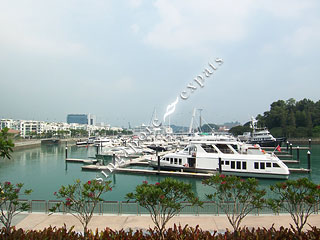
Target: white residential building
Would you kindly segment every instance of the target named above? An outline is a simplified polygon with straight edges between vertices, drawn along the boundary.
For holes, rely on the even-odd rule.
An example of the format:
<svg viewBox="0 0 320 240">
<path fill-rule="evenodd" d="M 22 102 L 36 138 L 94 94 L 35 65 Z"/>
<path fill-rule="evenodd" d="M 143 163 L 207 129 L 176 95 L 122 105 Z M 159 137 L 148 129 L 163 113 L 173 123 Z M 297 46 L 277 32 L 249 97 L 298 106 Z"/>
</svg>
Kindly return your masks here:
<svg viewBox="0 0 320 240">
<path fill-rule="evenodd" d="M 15 121 L 12 119 L 1 119 L 0 122 L 0 129 L 8 128 L 11 129 L 18 130 L 14 128 L 17 126 L 16 125 Z"/>
<path fill-rule="evenodd" d="M 45 123 L 40 121 L 35 121 L 31 120 L 27 121 L 25 120 L 21 120 L 19 126 L 20 133 L 21 137 L 25 138 L 26 137 L 31 136 L 29 135 L 33 132 L 37 134 L 40 134 L 44 132 L 44 129 Z"/>
</svg>

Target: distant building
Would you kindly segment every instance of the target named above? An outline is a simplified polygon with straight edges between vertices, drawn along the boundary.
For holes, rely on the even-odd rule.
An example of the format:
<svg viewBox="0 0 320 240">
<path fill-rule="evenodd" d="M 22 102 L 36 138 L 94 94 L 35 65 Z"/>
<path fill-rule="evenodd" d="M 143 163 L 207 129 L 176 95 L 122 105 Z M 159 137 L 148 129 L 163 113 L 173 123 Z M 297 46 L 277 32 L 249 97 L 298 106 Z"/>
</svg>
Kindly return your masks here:
<svg viewBox="0 0 320 240">
<path fill-rule="evenodd" d="M 95 126 L 96 124 L 96 119 L 95 115 L 87 114 L 68 114 L 67 117 L 67 122 L 68 124 L 75 123 L 89 125 Z"/>
<path fill-rule="evenodd" d="M 15 124 L 14 120 L 10 119 L 1 119 L 0 122 L 0 129 L 8 128 L 10 129 L 14 129 L 16 127 Z"/>
</svg>

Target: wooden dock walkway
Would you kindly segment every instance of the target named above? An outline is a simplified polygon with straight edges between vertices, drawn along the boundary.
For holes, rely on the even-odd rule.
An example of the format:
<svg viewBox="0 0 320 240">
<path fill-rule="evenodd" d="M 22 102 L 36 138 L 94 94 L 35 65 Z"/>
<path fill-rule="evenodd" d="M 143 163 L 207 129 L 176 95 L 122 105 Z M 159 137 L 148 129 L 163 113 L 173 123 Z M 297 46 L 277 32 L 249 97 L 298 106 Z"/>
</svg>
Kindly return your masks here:
<svg viewBox="0 0 320 240">
<path fill-rule="evenodd" d="M 282 158 L 280 157 L 291 158 L 293 157 L 293 155 L 287 154 L 277 154 L 276 153 L 277 157 Z"/>
<path fill-rule="evenodd" d="M 97 162 L 97 160 L 93 159 L 79 159 L 67 158 L 66 160 L 67 162 L 78 163 L 92 164 Z"/>
<path fill-rule="evenodd" d="M 300 161 L 296 160 L 280 160 L 284 163 L 300 163 Z"/>
<path fill-rule="evenodd" d="M 309 173 L 312 171 L 310 169 L 298 168 L 289 168 L 290 173 Z"/>
<path fill-rule="evenodd" d="M 308 147 L 303 147 L 296 146 L 291 148 L 293 149 L 291 150 L 297 150 L 298 147 L 299 147 L 300 150 L 310 150 L 310 148 Z M 267 150 L 274 150 L 277 148 L 273 147 L 261 147 L 262 149 Z M 283 148 L 286 152 L 287 147 L 286 146 L 282 146 L 281 149 L 282 150 Z M 288 150 L 289 152 L 290 148 L 290 146 Z"/>
<path fill-rule="evenodd" d="M 217 172 L 213 173 L 201 173 L 187 172 L 169 171 L 165 171 L 161 170 L 161 171 L 156 170 L 140 169 L 136 169 L 120 168 L 116 168 L 114 171 L 114 172 L 119 173 L 128 173 L 141 174 L 158 175 L 171 176 L 190 177 L 199 178 L 203 178 L 207 177 L 208 178 L 214 175 Z"/>
</svg>

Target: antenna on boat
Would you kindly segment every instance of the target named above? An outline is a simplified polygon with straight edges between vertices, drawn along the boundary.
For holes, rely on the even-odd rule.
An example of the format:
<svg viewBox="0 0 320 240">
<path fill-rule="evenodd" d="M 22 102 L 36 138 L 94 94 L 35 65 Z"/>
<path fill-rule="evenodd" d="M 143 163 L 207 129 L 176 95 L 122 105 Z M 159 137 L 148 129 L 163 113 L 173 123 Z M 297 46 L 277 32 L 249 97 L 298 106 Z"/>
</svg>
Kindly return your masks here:
<svg viewBox="0 0 320 240">
<path fill-rule="evenodd" d="M 201 127 L 202 123 L 201 113 L 203 109 L 199 108 L 201 109 L 197 109 L 199 110 L 199 132 L 203 132 L 202 131 Z"/>
<path fill-rule="evenodd" d="M 193 133 L 192 132 L 193 127 L 193 123 L 196 113 L 196 107 L 195 109 L 194 107 L 193 112 L 190 125 L 189 130 L 189 134 Z"/>
<path fill-rule="evenodd" d="M 153 120 L 157 118 L 156 115 L 156 109 L 154 106 L 154 110 L 152 116 L 150 120 L 149 126 L 153 126 L 152 125 Z"/>
</svg>

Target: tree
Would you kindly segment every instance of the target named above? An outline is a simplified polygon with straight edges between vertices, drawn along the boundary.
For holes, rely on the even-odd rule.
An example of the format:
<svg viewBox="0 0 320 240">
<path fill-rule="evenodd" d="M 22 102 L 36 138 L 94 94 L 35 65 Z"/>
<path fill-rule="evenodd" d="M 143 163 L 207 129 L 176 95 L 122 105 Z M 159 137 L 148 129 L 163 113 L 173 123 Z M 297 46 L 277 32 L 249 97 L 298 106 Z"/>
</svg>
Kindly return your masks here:
<svg viewBox="0 0 320 240">
<path fill-rule="evenodd" d="M 277 213 L 281 208 L 286 210 L 291 216 L 295 224 L 297 230 L 300 235 L 304 226 L 307 222 L 309 216 L 317 210 L 314 207 L 319 205 L 320 201 L 320 186 L 312 182 L 307 178 L 302 178 L 295 180 L 289 180 L 283 183 L 277 183 L 274 185 L 270 186 L 270 190 L 275 194 L 274 198 L 270 198 L 267 202 L 270 207 Z"/>
<path fill-rule="evenodd" d="M 13 143 L 12 139 L 9 138 L 8 130 L 10 130 L 7 128 L 5 128 L 0 131 L 0 157 L 3 158 L 8 157 L 10 160 L 11 156 L 10 152 L 13 152 L 14 143 Z"/>
<path fill-rule="evenodd" d="M 4 226 L 6 230 L 7 233 L 10 233 L 10 230 L 13 217 L 20 213 L 21 212 L 29 210 L 30 207 L 28 203 L 23 203 L 18 201 L 19 197 L 22 195 L 28 195 L 33 191 L 31 190 L 25 190 L 23 194 L 21 194 L 21 189 L 23 186 L 22 182 L 15 185 L 9 182 L 3 182 L 5 183 L 0 183 L 0 208 L 1 210 L 0 221 Z"/>
<path fill-rule="evenodd" d="M 235 136 L 241 135 L 245 132 L 250 132 L 253 130 L 248 126 L 234 126 L 236 127 L 232 127 L 229 131 L 229 133 L 230 133 Z"/>
<path fill-rule="evenodd" d="M 258 181 L 254 178 L 249 178 L 246 180 L 241 179 L 236 176 L 226 176 L 222 174 L 219 174 L 203 181 L 203 185 L 204 184 L 213 188 L 215 193 L 211 194 L 207 194 L 207 198 L 212 201 L 225 213 L 236 234 L 239 230 L 241 221 L 251 212 L 255 209 L 261 209 L 265 201 L 264 197 L 266 193 L 265 190 L 258 190 Z"/>
<path fill-rule="evenodd" d="M 165 230 L 165 226 L 170 219 L 180 212 L 183 208 L 187 206 L 182 202 L 189 202 L 193 206 L 202 204 L 192 191 L 191 184 L 187 184 L 177 180 L 170 178 L 166 178 L 159 183 L 154 184 L 150 184 L 146 181 L 143 182 L 143 184 L 136 186 L 135 193 L 129 193 L 125 196 L 128 200 L 135 200 L 141 206 L 148 210 L 159 234 L 159 239 L 164 239 L 163 231 Z"/>
<path fill-rule="evenodd" d="M 49 210 L 53 213 L 60 210 L 61 204 L 63 205 L 64 209 L 67 209 L 70 214 L 74 216 L 79 220 L 82 225 L 84 229 L 84 236 L 87 237 L 87 227 L 89 223 L 92 218 L 94 210 L 98 202 L 104 200 L 100 198 L 104 192 L 113 191 L 110 185 L 112 181 L 101 182 L 96 180 L 92 180 L 82 184 L 80 180 L 76 180 L 74 184 L 65 186 L 61 186 L 58 192 L 55 192 L 54 195 L 59 199 L 64 199 L 63 203 L 58 203 L 53 207 Z"/>
</svg>

